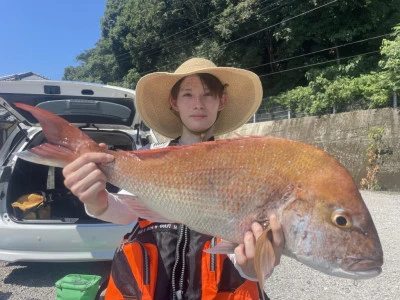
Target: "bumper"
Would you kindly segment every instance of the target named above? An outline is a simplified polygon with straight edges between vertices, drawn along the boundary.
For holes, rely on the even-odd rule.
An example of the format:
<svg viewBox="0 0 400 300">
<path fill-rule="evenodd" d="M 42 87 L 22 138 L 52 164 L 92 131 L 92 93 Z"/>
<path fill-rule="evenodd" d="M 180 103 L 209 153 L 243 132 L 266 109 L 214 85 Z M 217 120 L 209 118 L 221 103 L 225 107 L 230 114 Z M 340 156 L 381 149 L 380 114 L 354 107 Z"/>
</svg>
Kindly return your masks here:
<svg viewBox="0 0 400 300">
<path fill-rule="evenodd" d="M 117 247 L 125 234 L 131 230 L 134 224 L 124 225 L 125 226 L 107 223 L 74 225 L 75 224 L 29 224 L 9 222 L 5 223 L 0 221 L 0 260 L 12 262 L 21 261 L 64 262 L 111 260 Z"/>
</svg>

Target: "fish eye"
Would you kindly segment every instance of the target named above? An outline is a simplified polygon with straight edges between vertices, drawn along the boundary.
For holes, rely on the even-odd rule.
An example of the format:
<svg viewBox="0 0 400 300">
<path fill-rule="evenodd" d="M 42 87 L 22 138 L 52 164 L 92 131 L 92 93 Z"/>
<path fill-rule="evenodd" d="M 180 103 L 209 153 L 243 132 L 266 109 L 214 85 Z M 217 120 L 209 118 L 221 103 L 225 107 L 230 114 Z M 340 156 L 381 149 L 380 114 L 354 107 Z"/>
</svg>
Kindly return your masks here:
<svg viewBox="0 0 400 300">
<path fill-rule="evenodd" d="M 346 226 L 347 224 L 347 219 L 345 217 L 341 216 L 337 216 L 336 219 L 336 221 L 337 225 L 342 226 Z"/>
<path fill-rule="evenodd" d="M 341 229 L 347 229 L 351 228 L 353 224 L 351 219 L 347 214 L 342 211 L 336 211 L 332 213 L 331 219 L 332 221 L 335 226 Z"/>
</svg>

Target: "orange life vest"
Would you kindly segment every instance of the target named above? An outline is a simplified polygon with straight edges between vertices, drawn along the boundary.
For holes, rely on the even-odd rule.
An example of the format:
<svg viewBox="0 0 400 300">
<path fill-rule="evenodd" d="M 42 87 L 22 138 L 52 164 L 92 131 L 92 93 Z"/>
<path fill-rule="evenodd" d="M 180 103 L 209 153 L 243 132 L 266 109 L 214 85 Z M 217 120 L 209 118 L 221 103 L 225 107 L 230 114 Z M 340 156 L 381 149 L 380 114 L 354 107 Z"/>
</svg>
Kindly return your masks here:
<svg viewBox="0 0 400 300">
<path fill-rule="evenodd" d="M 120 246 L 115 252 L 110 277 L 105 296 L 105 300 L 140 299 L 146 300 L 155 299 L 188 299 L 249 300 L 260 299 L 258 283 L 243 279 L 226 255 L 218 254 L 209 254 L 203 251 L 211 247 L 218 242 L 218 239 L 190 230 L 184 225 L 174 224 L 153 223 L 146 220 L 140 220 L 132 232 L 126 235 Z"/>
</svg>

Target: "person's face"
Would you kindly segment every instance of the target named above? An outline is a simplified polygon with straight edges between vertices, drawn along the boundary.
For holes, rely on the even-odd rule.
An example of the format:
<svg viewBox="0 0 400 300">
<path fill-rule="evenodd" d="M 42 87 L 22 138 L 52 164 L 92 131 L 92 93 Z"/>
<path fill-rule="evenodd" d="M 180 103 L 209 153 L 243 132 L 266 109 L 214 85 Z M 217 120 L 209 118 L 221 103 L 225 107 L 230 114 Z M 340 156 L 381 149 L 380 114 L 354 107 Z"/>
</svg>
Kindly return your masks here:
<svg viewBox="0 0 400 300">
<path fill-rule="evenodd" d="M 221 99 L 218 95 L 212 95 L 211 91 L 208 88 L 200 79 L 198 75 L 189 75 L 181 83 L 177 97 L 177 99 L 170 98 L 171 106 L 174 110 L 178 112 L 183 123 L 191 132 L 202 133 L 209 129 L 215 122 L 217 117 L 218 112 L 224 108 L 226 104 L 226 95 L 222 95 Z"/>
</svg>

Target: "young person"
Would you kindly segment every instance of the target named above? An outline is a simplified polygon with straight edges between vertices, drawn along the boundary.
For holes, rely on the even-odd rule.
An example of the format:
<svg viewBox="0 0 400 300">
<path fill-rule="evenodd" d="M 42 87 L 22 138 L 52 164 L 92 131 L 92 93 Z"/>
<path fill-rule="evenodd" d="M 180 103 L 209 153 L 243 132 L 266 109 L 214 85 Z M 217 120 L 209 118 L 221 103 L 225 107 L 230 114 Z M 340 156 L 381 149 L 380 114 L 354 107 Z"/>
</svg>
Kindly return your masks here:
<svg viewBox="0 0 400 300">
<path fill-rule="evenodd" d="M 126 235 L 124 241 L 114 257 L 110 280 L 106 294 L 107 299 L 259 299 L 262 288 L 257 286 L 253 262 L 255 251 L 255 244 L 263 229 L 259 223 L 252 224 L 252 230 L 245 234 L 243 244 L 239 245 L 231 255 L 208 254 L 203 251 L 216 243 L 218 239 L 191 230 L 182 224 L 160 224 L 139 218 L 137 225 L 130 234 Z M 249 120 L 259 107 L 262 97 L 262 87 L 258 76 L 250 71 L 228 67 L 216 67 L 211 61 L 200 58 L 194 58 L 185 62 L 173 73 L 158 72 L 146 75 L 138 82 L 136 90 L 136 107 L 146 125 L 163 135 L 172 139 L 169 143 L 162 145 L 151 145 L 151 147 L 186 145 L 212 140 L 217 135 L 233 131 Z M 138 215 L 130 205 L 129 198 L 134 196 L 107 193 L 105 186 L 108 178 L 97 168 L 96 163 L 110 162 L 114 158 L 109 154 L 91 153 L 82 156 L 64 168 L 65 184 L 85 205 L 88 214 L 106 221 L 122 224 L 127 224 L 137 219 Z M 276 257 L 276 265 L 280 261 L 284 240 L 280 225 L 274 215 L 269 218 L 273 236 L 273 245 Z"/>
</svg>

